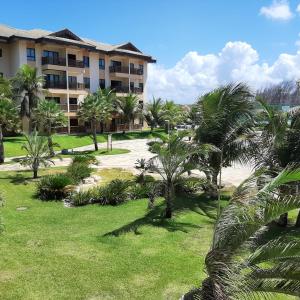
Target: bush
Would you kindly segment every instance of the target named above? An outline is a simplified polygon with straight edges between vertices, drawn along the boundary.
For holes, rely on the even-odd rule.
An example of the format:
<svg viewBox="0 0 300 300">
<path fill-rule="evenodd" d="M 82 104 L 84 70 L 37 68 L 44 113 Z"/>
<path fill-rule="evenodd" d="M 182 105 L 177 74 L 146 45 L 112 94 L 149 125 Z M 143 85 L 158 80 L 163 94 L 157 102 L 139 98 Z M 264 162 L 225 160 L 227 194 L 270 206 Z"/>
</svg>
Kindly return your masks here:
<svg viewBox="0 0 300 300">
<path fill-rule="evenodd" d="M 67 171 L 67 175 L 72 179 L 75 184 L 77 184 L 85 178 L 89 177 L 91 174 L 92 170 L 86 162 L 79 162 L 73 161 L 71 165 L 68 167 Z"/>
<path fill-rule="evenodd" d="M 73 159 L 73 163 L 86 163 L 87 165 L 92 164 L 97 164 L 98 162 L 95 156 L 91 154 L 87 154 L 83 155 L 77 154 L 79 155 L 75 155 Z"/>
<path fill-rule="evenodd" d="M 129 190 L 129 194 L 131 199 L 138 199 L 147 198 L 149 193 L 149 190 L 148 185 L 142 185 L 137 183 L 130 186 Z"/>
<path fill-rule="evenodd" d="M 207 183 L 206 179 L 202 178 L 198 178 L 192 177 L 190 178 L 184 178 L 176 185 L 176 189 L 175 191 L 179 193 L 191 194 L 199 192 L 204 190 Z"/>
<path fill-rule="evenodd" d="M 124 202 L 128 200 L 129 192 L 128 190 L 130 185 L 130 182 L 126 180 L 115 179 L 105 186 L 103 187 L 99 187 L 96 202 L 100 202 L 103 205 L 117 205 Z"/>
<path fill-rule="evenodd" d="M 37 194 L 41 200 L 59 200 L 64 198 L 68 195 L 68 191 L 66 187 L 73 184 L 73 182 L 71 178 L 63 174 L 55 174 L 57 175 L 52 175 L 46 176 L 41 178 L 37 185 Z"/>
<path fill-rule="evenodd" d="M 73 193 L 69 196 L 69 201 L 72 205 L 77 206 L 81 206 L 93 203 L 95 199 L 96 195 L 96 191 L 95 189 L 91 189 L 86 191 L 81 191 Z"/>
</svg>

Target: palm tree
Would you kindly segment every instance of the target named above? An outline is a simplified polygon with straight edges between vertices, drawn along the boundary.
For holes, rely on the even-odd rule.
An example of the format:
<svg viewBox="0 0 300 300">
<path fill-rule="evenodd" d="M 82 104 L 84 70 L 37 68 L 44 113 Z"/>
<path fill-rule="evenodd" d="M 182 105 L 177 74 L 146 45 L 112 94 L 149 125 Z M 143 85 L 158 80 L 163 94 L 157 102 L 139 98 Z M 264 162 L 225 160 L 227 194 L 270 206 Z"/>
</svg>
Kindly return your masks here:
<svg viewBox="0 0 300 300">
<path fill-rule="evenodd" d="M 98 91 L 97 93 L 87 96 L 84 100 L 79 109 L 78 115 L 79 119 L 84 120 L 82 121 L 90 122 L 91 125 L 93 142 L 94 142 L 95 151 L 98 151 L 97 134 L 97 124 L 106 122 L 111 119 L 113 110 L 113 104 L 110 100 L 112 96 L 106 97 L 109 96 L 105 94 L 101 91 Z"/>
<path fill-rule="evenodd" d="M 299 261 L 300 245 L 299 239 L 293 239 L 278 231 L 267 234 L 273 229 L 266 226 L 283 213 L 300 207 L 300 197 L 281 192 L 281 187 L 292 182 L 300 180 L 300 169 L 284 169 L 277 177 L 272 179 L 266 174 L 259 172 L 240 185 L 236 190 L 229 204 L 223 211 L 217 222 L 214 233 L 212 247 L 205 259 L 206 269 L 208 276 L 202 283 L 202 287 L 191 292 L 184 296 L 184 300 L 197 299 L 213 300 L 226 299 L 271 299 L 277 293 L 281 293 L 300 297 L 300 288 L 299 279 L 300 265 Z M 267 185 L 260 185 L 268 179 Z"/>
<path fill-rule="evenodd" d="M 19 121 L 18 113 L 16 108 L 14 104 L 10 99 L 4 98 L 0 95 L 0 164 L 4 163 L 4 149 L 3 134 L 3 130 L 4 128 L 9 130 L 14 129 L 16 129 L 17 126 Z"/>
<path fill-rule="evenodd" d="M 55 156 L 54 147 L 52 139 L 52 135 L 55 131 L 56 128 L 62 127 L 66 125 L 67 119 L 63 112 L 60 108 L 58 104 L 53 100 L 41 100 L 33 112 L 34 120 L 38 126 L 39 130 L 45 132 L 48 139 L 48 144 L 51 156 Z"/>
<path fill-rule="evenodd" d="M 43 76 L 39 75 L 38 74 L 37 68 L 32 67 L 28 65 L 23 65 L 18 71 L 16 75 L 12 80 L 12 84 L 15 97 L 20 100 L 21 108 L 21 117 L 26 119 L 24 123 L 23 122 L 23 127 L 26 126 L 26 122 L 29 122 L 29 133 L 32 129 L 32 115 L 33 109 L 37 107 L 38 100 L 43 88 L 44 80 Z"/>
<path fill-rule="evenodd" d="M 191 164 L 189 158 L 195 153 L 201 151 L 190 144 L 183 141 L 184 136 L 172 134 L 167 142 L 168 143 L 157 143 L 153 146 L 156 154 L 157 155 L 149 160 L 148 166 L 148 170 L 159 174 L 162 178 L 165 189 L 166 208 L 165 215 L 166 218 L 171 218 L 172 216 L 174 196 L 174 188 L 179 182 L 182 174 L 189 171 L 189 170 L 193 169 L 193 164 Z"/>
<path fill-rule="evenodd" d="M 21 160 L 21 164 L 27 166 L 29 166 L 33 171 L 33 178 L 37 178 L 40 165 L 47 167 L 50 163 L 54 163 L 51 160 L 51 154 L 48 145 L 48 139 L 43 136 L 39 136 L 37 131 L 34 131 L 33 133 L 29 135 L 25 135 L 26 143 L 22 145 L 22 150 L 23 148 L 26 152 L 26 156 Z"/>
<path fill-rule="evenodd" d="M 0 97 L 2 97 L 11 98 L 12 96 L 12 90 L 10 81 L 1 76 L 0 77 Z"/>
<path fill-rule="evenodd" d="M 292 163 L 300 163 L 300 108 L 294 108 L 287 112 L 284 112 L 264 102 L 261 98 L 257 99 L 261 106 L 261 110 L 258 116 L 258 120 L 261 128 L 261 133 L 259 137 L 255 153 L 256 159 L 256 167 L 258 168 L 265 167 L 275 174 L 283 169 Z M 287 226 L 288 218 L 288 214 L 286 213 L 280 217 L 278 224 L 282 226 Z M 300 221 L 300 212 L 298 217 Z M 296 225 L 300 225 L 298 221 Z"/>
<path fill-rule="evenodd" d="M 177 124 L 182 123 L 185 118 L 184 113 L 180 106 L 174 103 L 174 101 L 170 100 L 166 100 L 164 104 L 162 109 L 163 111 L 163 116 L 162 114 L 163 121 L 166 127 L 166 131 L 169 130 L 169 126 L 171 129 L 174 128 Z"/>
<path fill-rule="evenodd" d="M 144 116 L 146 120 L 148 125 L 151 127 L 151 131 L 153 131 L 154 128 L 163 124 L 164 123 L 163 116 L 163 100 L 160 98 L 154 98 L 154 96 L 152 102 L 147 103 L 146 110 L 145 108 Z"/>
<path fill-rule="evenodd" d="M 205 165 L 207 179 L 212 185 L 212 197 L 220 196 L 218 186 L 221 187 L 221 169 L 230 165 L 235 162 L 243 163 L 249 161 L 251 156 L 247 150 L 252 143 L 254 137 L 253 130 L 253 115 L 254 113 L 253 96 L 249 88 L 246 84 L 241 83 L 237 84 L 229 84 L 218 88 L 206 94 L 199 99 L 197 103 L 198 108 L 199 126 L 197 130 L 195 139 L 198 144 L 210 144 L 220 151 L 213 151 L 207 158 L 199 157 L 199 163 L 202 169 Z"/>
<path fill-rule="evenodd" d="M 130 132 L 133 123 L 136 118 L 142 115 L 142 111 L 140 106 L 139 104 L 139 100 L 137 96 L 131 93 L 130 93 L 123 97 L 119 97 L 116 102 L 117 109 L 120 114 L 128 126 Z"/>
</svg>

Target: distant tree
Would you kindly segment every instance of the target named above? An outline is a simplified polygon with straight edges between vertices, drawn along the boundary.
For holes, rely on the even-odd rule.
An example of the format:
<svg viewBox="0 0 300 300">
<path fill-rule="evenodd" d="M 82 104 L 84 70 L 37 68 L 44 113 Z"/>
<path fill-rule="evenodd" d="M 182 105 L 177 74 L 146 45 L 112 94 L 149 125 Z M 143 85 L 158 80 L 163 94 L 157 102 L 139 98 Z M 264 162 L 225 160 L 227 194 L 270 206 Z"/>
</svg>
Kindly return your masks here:
<svg viewBox="0 0 300 300">
<path fill-rule="evenodd" d="M 81 104 L 79 109 L 78 114 L 79 119 L 84 120 L 82 121 L 90 122 L 91 126 L 93 142 L 94 142 L 95 151 L 98 151 L 97 132 L 97 124 L 103 123 L 111 119 L 113 110 L 114 110 L 113 103 L 111 102 L 109 97 L 113 97 L 99 90 L 98 92 L 87 96 Z"/>
<path fill-rule="evenodd" d="M 57 128 L 65 126 L 67 123 L 67 119 L 60 107 L 54 100 L 41 100 L 33 112 L 33 116 L 39 130 L 45 133 L 48 139 L 48 144 L 51 156 L 55 156 L 54 147 L 52 139 L 52 135 Z"/>
<path fill-rule="evenodd" d="M 163 116 L 163 100 L 160 98 L 154 98 L 153 96 L 152 102 L 147 103 L 146 106 L 144 113 L 144 116 L 149 127 L 150 126 L 151 127 L 151 131 L 153 131 L 154 128 L 163 124 L 164 123 Z"/>
<path fill-rule="evenodd" d="M 54 163 L 51 160 L 51 154 L 48 146 L 48 142 L 47 138 L 43 136 L 39 136 L 37 131 L 35 131 L 29 135 L 25 135 L 26 143 L 23 144 L 22 147 L 26 152 L 26 156 L 21 160 L 21 164 L 27 166 L 28 166 L 32 169 L 33 173 L 33 178 L 37 178 L 38 174 L 38 171 L 41 165 L 45 166 L 45 167 L 49 166 L 50 163 Z"/>
<path fill-rule="evenodd" d="M 163 106 L 162 111 L 163 109 L 163 114 L 162 116 L 164 124 L 165 124 L 166 130 L 167 132 L 168 126 L 168 124 L 171 129 L 175 127 L 177 124 L 182 123 L 185 118 L 185 115 L 183 111 L 180 106 L 176 104 L 171 100 L 166 100 Z"/>
<path fill-rule="evenodd" d="M 130 93 L 123 97 L 119 97 L 116 102 L 117 110 L 120 114 L 124 120 L 127 125 L 128 125 L 129 131 L 131 131 L 134 121 L 137 117 L 141 117 L 142 115 L 142 110 L 140 106 L 138 97 L 135 95 L 131 93 Z"/>
<path fill-rule="evenodd" d="M 43 88 L 44 80 L 43 76 L 38 74 L 37 68 L 31 67 L 28 65 L 22 65 L 18 71 L 15 77 L 12 78 L 12 84 L 14 96 L 20 102 L 21 106 L 21 118 L 27 118 L 29 123 L 29 133 L 32 129 L 32 115 L 33 109 L 37 107 L 38 101 Z"/>
<path fill-rule="evenodd" d="M 5 154 L 4 153 L 3 128 L 4 130 L 4 128 L 8 130 L 15 129 L 18 127 L 19 118 L 17 110 L 14 104 L 10 99 L 6 98 L 5 98 L 0 95 L 0 164 L 4 163 Z"/>
</svg>

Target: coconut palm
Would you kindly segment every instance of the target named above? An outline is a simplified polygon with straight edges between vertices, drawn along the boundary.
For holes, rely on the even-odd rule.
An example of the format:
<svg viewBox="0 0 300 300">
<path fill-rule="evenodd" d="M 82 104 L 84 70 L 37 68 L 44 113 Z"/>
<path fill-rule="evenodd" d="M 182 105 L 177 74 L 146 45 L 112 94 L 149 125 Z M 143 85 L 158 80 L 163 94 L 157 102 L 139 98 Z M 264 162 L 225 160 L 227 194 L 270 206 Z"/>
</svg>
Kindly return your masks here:
<svg viewBox="0 0 300 300">
<path fill-rule="evenodd" d="M 43 136 L 39 136 L 37 131 L 34 131 L 33 133 L 29 135 L 25 135 L 26 143 L 23 144 L 22 147 L 26 152 L 26 156 L 21 160 L 21 164 L 27 166 L 28 166 L 32 169 L 33 173 L 33 178 L 37 178 L 38 174 L 39 167 L 42 165 L 46 167 L 50 165 L 50 163 L 54 163 L 51 159 L 51 154 L 48 146 L 48 142 L 47 138 Z"/>
<path fill-rule="evenodd" d="M 163 100 L 160 98 L 154 98 L 154 96 L 152 102 L 147 103 L 146 108 L 144 114 L 145 120 L 146 118 L 147 124 L 151 127 L 151 131 L 153 131 L 154 128 L 163 124 L 164 123 L 163 114 Z"/>
<path fill-rule="evenodd" d="M 157 143 L 153 145 L 156 156 L 150 159 L 148 165 L 148 170 L 159 174 L 162 178 L 165 189 L 166 208 L 165 215 L 166 218 L 171 218 L 172 216 L 174 196 L 174 189 L 176 185 L 180 182 L 181 175 L 189 171 L 194 168 L 194 165 L 190 162 L 189 158 L 195 153 L 206 153 L 209 149 L 206 144 L 200 147 L 196 147 L 184 141 L 184 135 L 178 134 L 172 134 L 166 143 Z"/>
<path fill-rule="evenodd" d="M 0 95 L 0 163 L 4 163 L 4 149 L 3 134 L 3 130 L 4 128 L 8 130 L 15 129 L 16 129 L 19 121 L 18 113 L 16 108 L 14 104 L 10 99 L 4 98 Z"/>
<path fill-rule="evenodd" d="M 141 108 L 139 104 L 139 100 L 137 96 L 131 93 L 130 93 L 123 97 L 119 97 L 116 102 L 117 110 L 124 120 L 128 126 L 130 132 L 131 129 L 135 119 L 140 116 L 142 116 L 142 112 Z"/>
<path fill-rule="evenodd" d="M 213 188 L 211 190 L 213 198 L 219 195 L 217 186 L 221 187 L 221 171 L 223 167 L 227 167 L 236 162 L 244 163 L 250 160 L 251 156 L 247 149 L 252 145 L 252 141 L 254 137 L 253 130 L 253 115 L 254 113 L 253 96 L 248 86 L 242 83 L 236 84 L 229 84 L 218 88 L 200 97 L 197 103 L 198 109 L 197 108 L 199 126 L 197 130 L 195 139 L 198 144 L 212 144 L 220 151 L 215 151 L 207 158 L 199 157 L 199 163 L 202 169 L 205 165 L 205 173 Z"/>
<path fill-rule="evenodd" d="M 300 197 L 281 192 L 281 187 L 292 182 L 300 180 L 300 168 L 296 169 L 285 169 L 276 177 L 272 179 L 264 174 L 259 172 L 240 185 L 235 191 L 229 204 L 223 211 L 216 225 L 211 249 L 205 259 L 206 269 L 208 277 L 202 282 L 202 286 L 184 296 L 184 300 L 195 299 L 215 300 L 226 299 L 271 299 L 277 293 L 281 293 L 300 297 L 300 283 L 299 279 L 300 269 L 300 240 L 290 238 L 278 231 L 267 234 L 273 229 L 266 226 L 284 212 L 300 208 Z M 261 182 L 267 182 L 264 186 Z"/>
<path fill-rule="evenodd" d="M 257 99 L 261 106 L 260 112 L 258 116 L 258 120 L 261 128 L 261 133 L 259 137 L 255 153 L 256 159 L 256 164 L 258 168 L 265 167 L 275 174 L 283 169 L 291 163 L 300 163 L 300 108 L 294 108 L 287 112 L 284 112 L 266 103 L 261 98 Z M 286 226 L 288 221 L 288 214 L 283 214 L 278 223 L 282 226 Z M 298 218 L 300 221 L 300 213 Z"/>
<path fill-rule="evenodd" d="M 39 97 L 42 92 L 43 84 L 44 84 L 44 80 L 43 76 L 39 75 L 38 74 L 37 68 L 32 67 L 28 65 L 21 66 L 16 75 L 12 80 L 12 85 L 14 94 L 16 99 L 20 102 L 21 106 L 21 117 L 26 119 L 29 123 L 29 131 L 33 130 L 32 129 L 32 115 L 33 109 L 37 107 Z M 25 124 L 22 125 L 25 126 Z"/>
<path fill-rule="evenodd" d="M 98 91 L 97 93 L 89 95 L 85 98 L 83 103 L 80 106 L 78 114 L 79 119 L 84 120 L 82 121 L 90 122 L 91 126 L 93 142 L 94 142 L 95 151 L 98 151 L 97 134 L 97 124 L 106 122 L 111 119 L 113 110 L 113 104 L 107 96 L 102 93 L 104 92 Z"/>
</svg>

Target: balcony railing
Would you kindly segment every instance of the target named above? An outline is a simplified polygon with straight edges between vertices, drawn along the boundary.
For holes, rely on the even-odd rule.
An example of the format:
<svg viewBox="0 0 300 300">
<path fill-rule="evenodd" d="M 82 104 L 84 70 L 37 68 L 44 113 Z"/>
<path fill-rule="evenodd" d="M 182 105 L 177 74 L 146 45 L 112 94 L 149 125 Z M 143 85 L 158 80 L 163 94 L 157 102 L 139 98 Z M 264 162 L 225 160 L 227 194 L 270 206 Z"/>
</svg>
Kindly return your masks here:
<svg viewBox="0 0 300 300">
<path fill-rule="evenodd" d="M 143 89 L 138 87 L 133 87 L 135 88 L 130 88 L 130 92 L 133 93 L 138 94 L 142 94 L 143 93 Z"/>
<path fill-rule="evenodd" d="M 140 75 L 143 75 L 143 69 L 134 68 L 130 68 L 127 66 L 111 66 L 109 67 L 110 73 L 122 73 L 129 74 L 129 69 L 130 71 L 130 74 Z"/>
<path fill-rule="evenodd" d="M 44 87 L 48 89 L 50 88 L 59 89 L 67 89 L 67 84 L 65 80 L 60 81 L 46 80 L 45 83 Z"/>
<path fill-rule="evenodd" d="M 84 90 L 85 88 L 84 84 L 83 83 L 71 82 L 69 84 L 69 89 L 74 90 Z"/>
<path fill-rule="evenodd" d="M 127 86 L 117 86 L 113 87 L 112 85 L 111 89 L 115 91 L 117 93 L 129 93 L 129 87 Z"/>
<path fill-rule="evenodd" d="M 68 105 L 66 104 L 60 104 L 60 109 L 63 111 L 68 111 Z"/>
<path fill-rule="evenodd" d="M 84 68 L 84 64 L 83 61 L 76 60 L 70 59 L 68 59 L 68 65 L 69 67 Z"/>
<path fill-rule="evenodd" d="M 78 111 L 79 106 L 76 104 L 70 104 L 69 107 L 70 112 L 74 112 Z"/>
<path fill-rule="evenodd" d="M 48 57 L 42 57 L 42 65 L 50 64 L 53 65 L 66 66 L 66 59 L 64 58 Z"/>
</svg>

